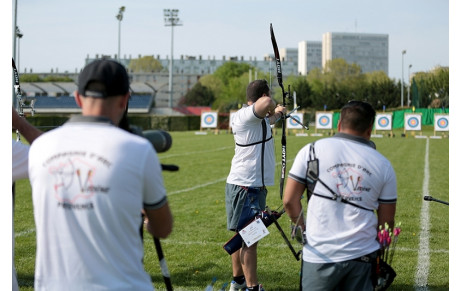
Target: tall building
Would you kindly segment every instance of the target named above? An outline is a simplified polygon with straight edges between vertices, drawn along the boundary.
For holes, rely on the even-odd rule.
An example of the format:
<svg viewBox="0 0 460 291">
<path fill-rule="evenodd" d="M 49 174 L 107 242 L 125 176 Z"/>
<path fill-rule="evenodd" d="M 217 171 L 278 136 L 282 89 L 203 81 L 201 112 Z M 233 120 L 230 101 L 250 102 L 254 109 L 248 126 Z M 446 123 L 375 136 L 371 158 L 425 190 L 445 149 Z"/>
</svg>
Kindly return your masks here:
<svg viewBox="0 0 460 291">
<path fill-rule="evenodd" d="M 280 48 L 279 50 L 281 62 L 289 62 L 296 63 L 298 60 L 298 50 L 295 48 Z"/>
<path fill-rule="evenodd" d="M 322 68 L 322 41 L 301 41 L 298 45 L 298 73 L 301 75 L 307 75 L 309 71 L 315 68 Z"/>
<path fill-rule="evenodd" d="M 346 62 L 352 64 L 354 63 L 360 65 L 363 73 L 375 71 L 383 71 L 388 75 L 389 51 L 389 38 L 388 34 L 347 33 L 326 32 L 328 33 L 323 34 L 322 51 L 322 66 L 324 68 L 327 61 L 339 58 L 345 59 Z"/>
</svg>

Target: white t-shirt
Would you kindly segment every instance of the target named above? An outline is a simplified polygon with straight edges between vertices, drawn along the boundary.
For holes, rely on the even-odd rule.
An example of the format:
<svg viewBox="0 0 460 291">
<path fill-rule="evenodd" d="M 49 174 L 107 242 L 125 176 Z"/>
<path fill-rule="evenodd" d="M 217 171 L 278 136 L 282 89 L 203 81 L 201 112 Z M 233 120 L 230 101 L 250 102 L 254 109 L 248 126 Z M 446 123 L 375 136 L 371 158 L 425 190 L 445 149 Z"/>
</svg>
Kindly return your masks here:
<svg viewBox="0 0 460 291">
<path fill-rule="evenodd" d="M 374 210 L 378 208 L 379 203 L 396 203 L 397 194 L 395 173 L 391 164 L 386 158 L 369 145 L 351 138 L 344 134 L 337 134 L 336 136 L 316 141 L 314 147 L 316 157 L 319 161 L 319 178 L 337 194 L 351 202 L 367 209 Z M 307 243 L 303 249 L 303 259 L 308 262 L 315 263 L 341 262 L 365 255 L 379 249 L 379 244 L 376 239 L 377 235 L 377 218 L 375 213 L 349 204 L 313 195 L 308 202 L 306 221 L 306 233 Z M 301 183 L 306 184 L 307 163 L 309 159 L 310 143 L 299 151 L 288 176 Z M 318 181 L 313 193 L 325 196 L 334 197 L 332 193 Z"/>
<path fill-rule="evenodd" d="M 28 178 L 28 160 L 29 146 L 24 144 L 19 141 L 12 140 L 12 178 L 13 182 L 20 179 Z"/>
<path fill-rule="evenodd" d="M 262 121 L 266 123 L 266 140 L 271 139 L 265 143 L 264 154 L 264 177 L 265 185 L 269 186 L 274 184 L 275 161 L 274 152 L 274 143 L 269 122 L 267 118 L 262 119 L 255 114 L 254 109 L 254 105 L 250 105 L 242 108 L 234 114 L 231 125 L 235 143 L 242 145 L 247 145 L 258 142 L 263 141 Z M 261 155 L 262 147 L 262 143 L 249 146 L 243 146 L 235 145 L 235 153 L 233 158 L 229 175 L 226 183 L 243 186 L 259 187 L 263 186 L 262 179 L 262 172 L 261 168 L 262 164 Z"/>
<path fill-rule="evenodd" d="M 29 161 L 29 174 L 32 190 L 37 238 L 37 247 L 35 281 L 35 290 L 153 290 L 153 285 L 143 266 L 143 245 L 139 231 L 142 222 L 141 213 L 143 206 L 147 205 L 151 208 L 158 208 L 166 203 L 166 193 L 163 183 L 160 163 L 152 145 L 145 139 L 122 130 L 106 122 L 96 122 L 95 118 L 86 118 L 79 116 L 59 128 L 44 134 L 35 140 L 30 150 Z"/>
</svg>

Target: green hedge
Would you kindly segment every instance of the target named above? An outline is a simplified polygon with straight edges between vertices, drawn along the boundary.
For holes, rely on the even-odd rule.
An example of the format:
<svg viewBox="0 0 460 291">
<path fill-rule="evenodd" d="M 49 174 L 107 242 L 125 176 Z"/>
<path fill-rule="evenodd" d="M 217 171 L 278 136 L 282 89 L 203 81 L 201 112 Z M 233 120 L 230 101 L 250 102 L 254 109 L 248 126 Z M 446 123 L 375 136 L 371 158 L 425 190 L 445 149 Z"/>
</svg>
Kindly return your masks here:
<svg viewBox="0 0 460 291">
<path fill-rule="evenodd" d="M 156 129 L 160 129 L 168 131 L 179 131 L 200 130 L 200 116 L 164 116 L 135 114 L 131 115 L 129 113 L 128 117 L 130 124 L 142 128 L 142 130 Z M 70 118 L 70 115 L 61 114 L 57 115 L 50 115 L 38 114 L 34 116 L 27 117 L 28 121 L 35 126 L 45 131 L 62 125 Z"/>
</svg>

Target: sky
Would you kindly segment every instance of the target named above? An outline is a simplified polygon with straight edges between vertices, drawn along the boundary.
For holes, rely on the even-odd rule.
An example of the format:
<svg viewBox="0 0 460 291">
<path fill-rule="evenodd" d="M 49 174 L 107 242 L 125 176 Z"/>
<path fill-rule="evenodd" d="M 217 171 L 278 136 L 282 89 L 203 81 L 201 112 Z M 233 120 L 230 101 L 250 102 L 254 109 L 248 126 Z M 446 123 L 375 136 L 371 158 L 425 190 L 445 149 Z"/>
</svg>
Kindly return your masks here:
<svg viewBox="0 0 460 291">
<path fill-rule="evenodd" d="M 264 55 L 273 53 L 269 28 L 272 23 L 279 48 L 297 48 L 299 42 L 304 40 L 321 41 L 325 32 L 349 32 L 389 34 L 389 76 L 399 80 L 404 73 L 404 80 L 408 78 L 409 70 L 408 66 L 412 65 L 410 72 L 428 71 L 437 66 L 449 66 L 449 0 L 388 0 L 384 1 L 362 0 L 323 0 L 319 1 L 303 0 L 229 0 L 162 1 L 142 0 L 80 0 L 76 1 L 62 0 L 12 0 L 12 28 L 15 20 L 15 1 L 17 1 L 16 22 L 24 37 L 16 44 L 20 74 L 26 68 L 35 72 L 49 72 L 53 70 L 74 72 L 83 68 L 86 56 L 93 58 L 98 54 L 114 55 L 118 52 L 119 22 L 116 17 L 121 6 L 126 7 L 121 24 L 120 43 L 121 56 L 136 58 L 140 55 L 160 55 L 161 59 L 171 55 L 171 27 L 165 25 L 163 9 L 179 9 L 179 15 L 182 25 L 174 27 L 173 59 L 178 59 L 181 55 L 221 59 L 224 55 L 228 57 L 235 56 L 262 60 Z M 402 56 L 403 49 L 407 53 Z"/>
</svg>

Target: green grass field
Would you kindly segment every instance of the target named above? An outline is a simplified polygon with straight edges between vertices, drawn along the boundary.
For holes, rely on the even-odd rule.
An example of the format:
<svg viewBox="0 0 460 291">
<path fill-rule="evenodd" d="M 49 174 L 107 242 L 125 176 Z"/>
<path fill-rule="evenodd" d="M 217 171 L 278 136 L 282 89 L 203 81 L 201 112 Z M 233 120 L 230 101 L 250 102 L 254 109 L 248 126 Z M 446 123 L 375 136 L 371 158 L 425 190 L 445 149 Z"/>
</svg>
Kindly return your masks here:
<svg viewBox="0 0 460 291">
<path fill-rule="evenodd" d="M 175 290 L 202 290 L 216 277 L 215 290 L 230 281 L 232 276 L 230 257 L 221 246 L 233 235 L 226 228 L 226 217 L 224 197 L 225 183 L 234 149 L 233 136 L 225 132 L 215 133 L 210 131 L 207 135 L 197 135 L 193 132 L 170 132 L 174 143 L 169 151 L 159 154 L 162 163 L 179 165 L 179 172 L 164 172 L 165 185 L 168 192 L 170 206 L 174 216 L 174 230 L 170 237 L 161 241 Z M 394 137 L 373 138 L 378 150 L 392 162 L 398 178 L 398 199 L 396 221 L 402 223 L 402 230 L 393 262 L 397 276 L 390 290 L 413 290 L 416 286 L 427 283 L 429 290 L 449 290 L 449 207 L 443 204 L 423 201 L 423 195 L 429 195 L 444 201 L 449 201 L 449 138 L 429 139 L 416 138 L 411 134 L 401 138 L 401 131 L 396 131 Z M 300 262 L 295 260 L 275 226 L 269 226 L 270 234 L 259 242 L 258 276 L 266 290 L 298 290 Z M 35 251 L 35 235 L 30 185 L 27 179 L 16 183 L 15 232 L 15 261 L 21 290 L 33 290 Z M 157 257 L 151 237 L 145 236 L 145 267 L 158 290 L 165 290 Z M 291 135 L 287 136 L 287 173 L 299 148 L 320 137 L 308 137 Z M 274 210 L 281 206 L 279 185 L 269 187 L 267 204 Z M 279 181 L 281 148 L 280 141 L 280 129 L 275 136 L 277 166 L 275 180 Z M 278 221 L 287 233 L 290 225 L 287 215 L 283 215 Z M 429 249 L 428 254 L 419 261 L 419 248 Z M 426 127 L 422 135 L 433 136 L 433 127 Z M 429 243 L 419 245 L 420 237 L 427 237 Z M 292 240 L 295 249 L 300 250 L 300 245 Z M 427 224 L 421 217 L 430 217 Z"/>
</svg>

